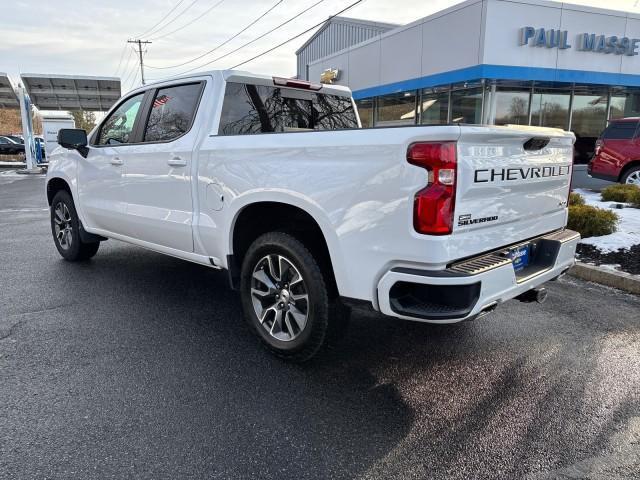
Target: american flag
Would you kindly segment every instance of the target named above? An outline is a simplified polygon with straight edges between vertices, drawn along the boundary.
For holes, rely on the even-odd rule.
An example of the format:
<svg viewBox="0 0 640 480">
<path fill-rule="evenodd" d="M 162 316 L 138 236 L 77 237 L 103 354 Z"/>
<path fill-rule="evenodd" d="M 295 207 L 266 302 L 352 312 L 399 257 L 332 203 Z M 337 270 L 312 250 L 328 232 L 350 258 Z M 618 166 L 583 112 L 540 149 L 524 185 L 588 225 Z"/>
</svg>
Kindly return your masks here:
<svg viewBox="0 0 640 480">
<path fill-rule="evenodd" d="M 161 95 L 155 99 L 153 104 L 153 108 L 157 108 L 165 104 L 172 98 L 166 95 Z"/>
</svg>

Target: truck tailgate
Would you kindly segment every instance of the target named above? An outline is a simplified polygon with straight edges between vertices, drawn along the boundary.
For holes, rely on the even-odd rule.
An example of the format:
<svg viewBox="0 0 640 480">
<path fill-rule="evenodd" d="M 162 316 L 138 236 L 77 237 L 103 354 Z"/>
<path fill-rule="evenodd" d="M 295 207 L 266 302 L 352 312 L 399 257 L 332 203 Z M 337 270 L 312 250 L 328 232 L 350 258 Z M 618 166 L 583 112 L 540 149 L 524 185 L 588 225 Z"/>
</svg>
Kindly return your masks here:
<svg viewBox="0 0 640 480">
<path fill-rule="evenodd" d="M 528 226 L 527 233 L 541 234 L 558 227 L 553 219 L 559 212 L 566 209 L 572 170 L 574 134 L 560 130 L 530 127 L 486 127 L 462 126 L 458 146 L 458 166 L 453 233 L 478 231 L 482 233 L 508 226 L 510 231 L 518 230 L 518 223 Z M 533 233 L 530 228 L 533 221 L 536 226 Z"/>
</svg>

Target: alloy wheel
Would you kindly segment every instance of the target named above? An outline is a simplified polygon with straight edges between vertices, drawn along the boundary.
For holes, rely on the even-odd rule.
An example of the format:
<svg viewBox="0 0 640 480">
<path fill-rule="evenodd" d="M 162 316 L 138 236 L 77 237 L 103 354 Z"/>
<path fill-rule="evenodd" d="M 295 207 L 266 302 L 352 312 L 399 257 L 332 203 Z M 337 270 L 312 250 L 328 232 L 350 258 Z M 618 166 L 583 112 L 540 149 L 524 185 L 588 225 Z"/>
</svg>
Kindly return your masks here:
<svg viewBox="0 0 640 480">
<path fill-rule="evenodd" d="M 67 250 L 70 248 L 73 241 L 73 227 L 71 221 L 71 216 L 67 205 L 62 202 L 58 202 L 54 209 L 54 224 L 55 236 L 60 246 L 63 250 Z"/>
<path fill-rule="evenodd" d="M 281 341 L 292 341 L 300 335 L 307 324 L 309 309 L 308 293 L 303 277 L 292 261 L 284 256 L 276 254 L 271 254 L 260 259 L 254 268 L 251 281 L 251 297 L 253 308 L 261 326 L 274 338 Z"/>
<path fill-rule="evenodd" d="M 626 184 L 629 184 L 636 185 L 640 186 L 640 170 L 637 170 L 633 172 L 626 178 Z"/>
</svg>

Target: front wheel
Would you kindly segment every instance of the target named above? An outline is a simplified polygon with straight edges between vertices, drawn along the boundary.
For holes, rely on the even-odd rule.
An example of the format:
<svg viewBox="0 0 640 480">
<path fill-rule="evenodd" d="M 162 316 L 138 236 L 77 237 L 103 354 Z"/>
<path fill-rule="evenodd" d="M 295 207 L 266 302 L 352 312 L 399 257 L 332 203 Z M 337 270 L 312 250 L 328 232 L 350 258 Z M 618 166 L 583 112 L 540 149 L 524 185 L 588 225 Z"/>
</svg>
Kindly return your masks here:
<svg viewBox="0 0 640 480">
<path fill-rule="evenodd" d="M 293 361 L 301 362 L 311 359 L 320 349 L 326 340 L 329 321 L 329 295 L 321 269 L 313 256 L 301 242 L 292 236 L 281 232 L 272 232 L 263 235 L 254 241 L 244 258 L 241 274 L 241 295 L 245 317 L 252 329 L 269 349 L 278 356 Z"/>
<path fill-rule="evenodd" d="M 621 178 L 621 183 L 626 184 L 630 184 L 640 186 L 640 167 L 633 167 L 624 174 L 622 180 Z"/>
<path fill-rule="evenodd" d="M 76 211 L 71 195 L 67 191 L 61 190 L 54 197 L 51 206 L 51 227 L 55 245 L 59 253 L 65 260 L 73 262 L 76 261 L 86 260 L 94 256 L 97 252 L 99 248 L 100 242 L 83 242 L 80 233 L 80 228 L 81 224 Z"/>
</svg>

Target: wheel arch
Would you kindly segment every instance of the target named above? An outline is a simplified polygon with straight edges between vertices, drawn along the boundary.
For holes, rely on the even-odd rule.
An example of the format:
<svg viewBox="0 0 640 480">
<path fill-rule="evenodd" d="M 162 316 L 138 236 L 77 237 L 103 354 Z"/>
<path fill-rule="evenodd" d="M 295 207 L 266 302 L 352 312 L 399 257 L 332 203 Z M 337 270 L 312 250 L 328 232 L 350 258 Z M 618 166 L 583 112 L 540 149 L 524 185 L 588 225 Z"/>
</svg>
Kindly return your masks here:
<svg viewBox="0 0 640 480">
<path fill-rule="evenodd" d="M 621 182 L 625 174 L 630 170 L 635 167 L 640 167 L 640 159 L 636 160 L 634 160 L 629 162 L 622 168 L 618 177 L 618 182 Z"/>
<path fill-rule="evenodd" d="M 48 205 L 51 206 L 54 197 L 58 191 L 63 190 L 67 191 L 74 198 L 71 187 L 68 181 L 61 177 L 54 177 L 47 180 L 46 190 Z"/>
<path fill-rule="evenodd" d="M 338 258 L 340 254 L 336 250 L 337 239 L 328 218 L 324 218 L 316 212 L 311 213 L 315 208 L 301 207 L 299 200 L 294 203 L 282 199 L 274 200 L 262 199 L 246 203 L 235 212 L 229 231 L 228 266 L 230 273 L 232 286 L 237 287 L 242 261 L 246 252 L 253 241 L 261 235 L 270 231 L 280 231 L 288 233 L 300 240 L 312 253 L 319 263 L 329 285 L 331 294 L 337 296 L 339 292 L 340 263 Z"/>
</svg>

